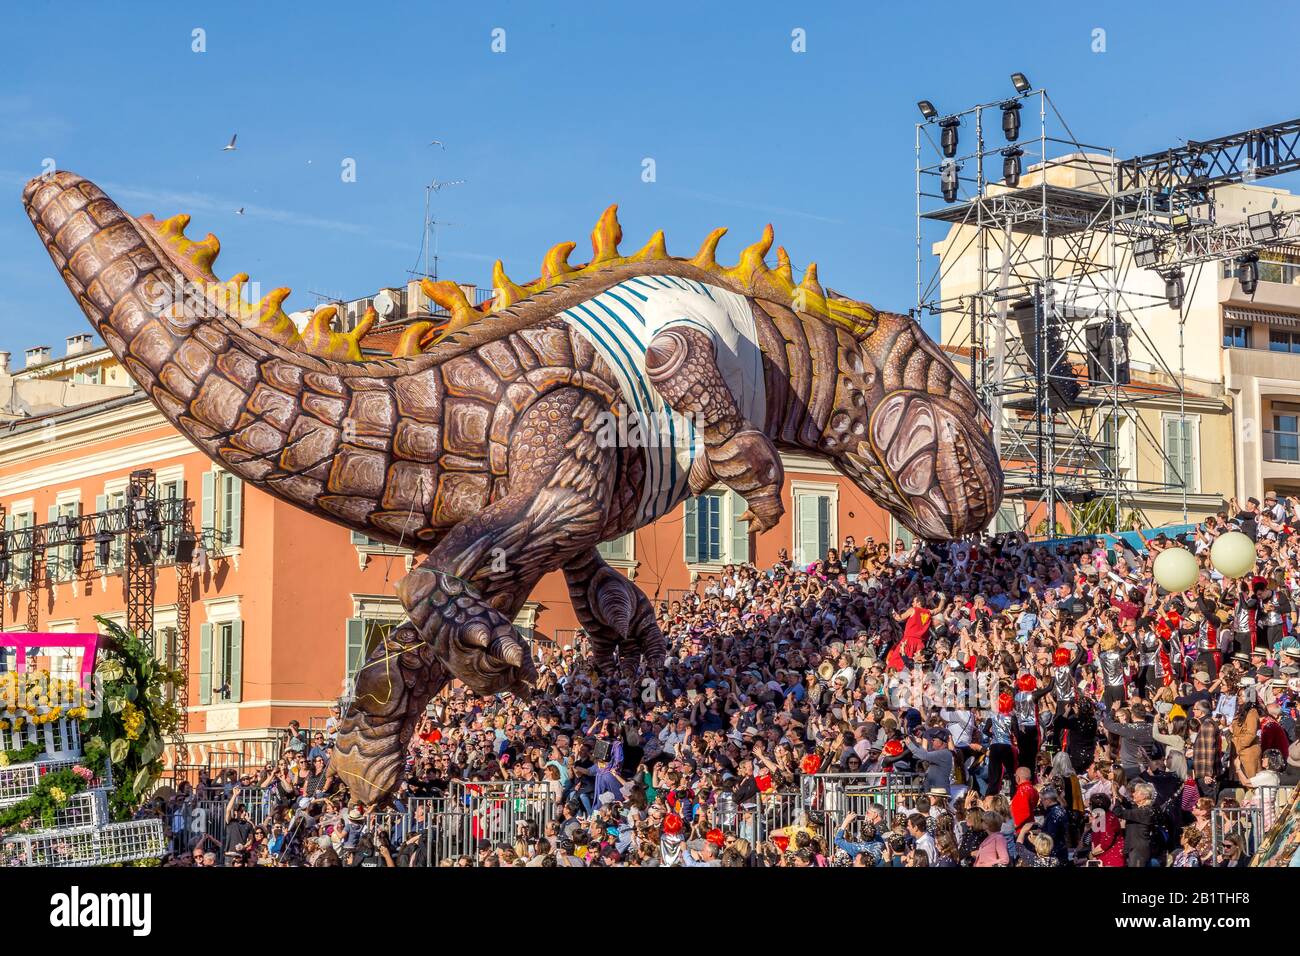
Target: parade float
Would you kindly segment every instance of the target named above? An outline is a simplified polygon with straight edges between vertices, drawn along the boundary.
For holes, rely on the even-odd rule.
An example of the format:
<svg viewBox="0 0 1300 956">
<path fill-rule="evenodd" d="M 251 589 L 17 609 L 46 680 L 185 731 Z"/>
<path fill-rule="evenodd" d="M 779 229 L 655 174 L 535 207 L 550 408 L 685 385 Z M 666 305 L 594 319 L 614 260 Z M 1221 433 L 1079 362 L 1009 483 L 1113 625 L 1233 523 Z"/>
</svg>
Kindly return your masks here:
<svg viewBox="0 0 1300 956">
<path fill-rule="evenodd" d="M 131 819 L 157 779 L 166 738 L 176 730 L 178 714 L 162 689 L 181 680 L 181 675 L 159 666 L 146 646 L 115 625 L 104 622 L 110 634 L 0 634 L 0 759 L 0 866 L 92 866 L 158 859 L 166 849 L 162 824 L 158 819 Z"/>
</svg>

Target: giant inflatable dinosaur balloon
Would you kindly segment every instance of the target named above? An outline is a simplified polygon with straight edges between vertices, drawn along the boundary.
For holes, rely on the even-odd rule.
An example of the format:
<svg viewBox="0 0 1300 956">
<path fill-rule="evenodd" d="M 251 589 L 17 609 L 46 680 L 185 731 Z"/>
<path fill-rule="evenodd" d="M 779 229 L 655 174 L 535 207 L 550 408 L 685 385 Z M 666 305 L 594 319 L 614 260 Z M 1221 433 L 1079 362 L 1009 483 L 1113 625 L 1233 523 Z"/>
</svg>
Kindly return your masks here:
<svg viewBox="0 0 1300 956">
<path fill-rule="evenodd" d="M 161 222 L 127 215 L 94 184 L 67 171 L 29 182 L 22 197 L 40 238 L 93 327 L 165 416 L 211 458 L 269 494 L 380 540 L 410 544 L 427 555 L 396 589 L 410 618 L 373 652 L 361 672 L 332 765 L 362 801 L 381 799 L 396 785 L 412 730 L 430 695 L 456 677 L 480 694 L 526 690 L 536 671 L 511 622 L 542 574 L 562 568 L 576 612 L 602 667 L 663 663 L 664 644 L 647 597 L 600 559 L 596 545 L 645 525 L 720 481 L 747 499 L 750 527 L 769 530 L 782 515 L 782 448 L 823 457 L 907 526 L 927 537 L 952 537 L 984 528 L 999 505 L 1001 476 L 988 425 L 971 390 L 915 322 L 824 290 L 811 264 L 797 284 L 784 249 L 768 267 L 771 228 L 729 268 L 716 262 L 717 229 L 691 259 L 669 256 L 660 232 L 632 256 L 619 253 L 621 232 L 612 206 L 596 225 L 591 262 L 569 265 L 570 242 L 547 253 L 538 280 L 519 287 L 496 264 L 494 302 L 475 310 L 452 283 L 425 282 L 426 293 L 448 310 L 450 322 L 408 326 L 392 356 L 366 355 L 364 337 L 372 318 L 346 334 L 331 330 L 332 311 L 318 311 L 301 335 L 279 307 L 289 290 L 276 290 L 254 306 L 239 296 L 244 274 L 223 283 L 212 272 L 218 241 L 186 239 L 184 215 Z M 636 419 L 639 441 L 609 424 Z"/>
</svg>

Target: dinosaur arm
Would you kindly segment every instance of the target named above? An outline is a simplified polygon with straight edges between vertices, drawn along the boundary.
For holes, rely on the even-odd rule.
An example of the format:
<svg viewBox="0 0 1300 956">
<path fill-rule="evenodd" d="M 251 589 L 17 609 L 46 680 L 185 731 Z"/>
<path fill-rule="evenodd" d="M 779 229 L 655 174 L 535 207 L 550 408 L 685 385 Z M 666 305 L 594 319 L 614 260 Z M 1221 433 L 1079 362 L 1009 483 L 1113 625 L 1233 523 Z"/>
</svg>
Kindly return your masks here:
<svg viewBox="0 0 1300 956">
<path fill-rule="evenodd" d="M 780 494 L 784 474 L 779 454 L 771 440 L 743 415 L 717 363 L 715 349 L 710 337 L 695 328 L 673 327 L 660 332 L 647 347 L 646 368 L 650 380 L 670 407 L 696 424 L 703 442 L 706 456 L 697 460 L 691 471 L 691 492 L 698 494 L 720 481 L 745 498 L 751 507 L 744 517 L 764 532 L 774 526 L 784 512 Z"/>
</svg>

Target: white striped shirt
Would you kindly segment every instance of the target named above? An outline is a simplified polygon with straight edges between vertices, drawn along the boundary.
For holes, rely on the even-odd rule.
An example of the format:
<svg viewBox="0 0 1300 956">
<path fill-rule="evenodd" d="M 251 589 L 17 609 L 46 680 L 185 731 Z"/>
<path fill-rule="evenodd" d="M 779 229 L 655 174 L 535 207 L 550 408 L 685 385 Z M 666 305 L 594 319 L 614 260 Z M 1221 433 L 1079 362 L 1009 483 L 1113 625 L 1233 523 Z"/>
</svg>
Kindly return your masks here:
<svg viewBox="0 0 1300 956">
<path fill-rule="evenodd" d="M 638 524 L 645 524 L 667 513 L 689 495 L 688 478 L 692 461 L 703 452 L 702 440 L 691 421 L 668 407 L 645 373 L 645 352 L 651 340 L 663 329 L 676 325 L 693 327 L 711 336 L 721 374 L 747 420 L 760 427 L 765 420 L 766 398 L 761 355 L 750 305 L 746 297 L 719 287 L 675 276 L 649 275 L 631 278 L 560 314 L 564 321 L 590 342 L 614 372 L 623 394 L 626 414 L 610 432 L 622 444 L 639 445 L 645 458 L 646 476 L 638 513 Z"/>
</svg>

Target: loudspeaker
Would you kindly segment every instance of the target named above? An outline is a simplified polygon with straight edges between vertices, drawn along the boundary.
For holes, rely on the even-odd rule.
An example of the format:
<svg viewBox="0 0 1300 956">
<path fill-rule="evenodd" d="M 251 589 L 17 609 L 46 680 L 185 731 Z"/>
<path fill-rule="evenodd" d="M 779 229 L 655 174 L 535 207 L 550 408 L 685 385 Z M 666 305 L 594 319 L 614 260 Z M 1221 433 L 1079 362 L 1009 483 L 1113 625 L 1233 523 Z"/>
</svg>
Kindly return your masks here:
<svg viewBox="0 0 1300 956">
<path fill-rule="evenodd" d="M 1115 323 L 1116 335 L 1111 335 L 1111 322 L 1086 327 L 1085 332 L 1089 379 L 1093 382 L 1110 383 L 1113 363 L 1115 384 L 1128 384 L 1130 380 L 1130 369 L 1128 343 L 1130 328 L 1126 322 Z"/>
<path fill-rule="evenodd" d="M 1046 380 L 1049 407 L 1058 410 L 1074 407 L 1081 390 L 1081 386 L 1069 365 L 1057 321 L 1049 319 L 1041 342 L 1038 333 L 1042 319 L 1041 298 L 1021 300 L 1014 304 L 1009 313 L 1017 327 L 1032 369 L 1037 376 L 1042 368 L 1048 370 L 1042 375 Z M 1046 357 L 1038 353 L 1045 347 Z"/>
</svg>

